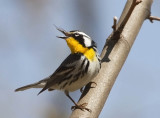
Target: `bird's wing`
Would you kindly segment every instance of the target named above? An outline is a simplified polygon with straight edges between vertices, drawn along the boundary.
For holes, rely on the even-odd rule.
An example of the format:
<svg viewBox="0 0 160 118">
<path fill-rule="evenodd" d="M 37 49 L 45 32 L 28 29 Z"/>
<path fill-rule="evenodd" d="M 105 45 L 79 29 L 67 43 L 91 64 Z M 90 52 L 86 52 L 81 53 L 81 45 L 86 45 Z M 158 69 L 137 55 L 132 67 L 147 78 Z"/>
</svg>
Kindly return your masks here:
<svg viewBox="0 0 160 118">
<path fill-rule="evenodd" d="M 47 81 L 47 82 L 45 86 L 38 94 L 39 94 L 46 90 L 47 89 L 48 89 L 56 84 L 60 84 L 70 72 L 72 72 L 75 68 L 76 64 L 73 63 L 75 63 L 80 59 L 82 54 L 81 53 L 78 53 L 74 54 L 70 54 L 62 63 L 52 75 L 51 75 Z"/>
</svg>

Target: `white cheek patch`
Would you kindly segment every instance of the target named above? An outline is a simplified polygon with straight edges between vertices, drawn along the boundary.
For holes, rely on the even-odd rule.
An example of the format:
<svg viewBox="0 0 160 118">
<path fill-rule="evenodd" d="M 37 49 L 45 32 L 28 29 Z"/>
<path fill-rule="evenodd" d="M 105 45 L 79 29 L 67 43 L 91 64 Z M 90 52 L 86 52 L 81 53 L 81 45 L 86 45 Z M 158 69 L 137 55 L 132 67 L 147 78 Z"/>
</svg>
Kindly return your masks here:
<svg viewBox="0 0 160 118">
<path fill-rule="evenodd" d="M 91 45 L 91 39 L 87 37 L 83 36 L 84 40 L 84 43 L 86 47 L 90 47 Z"/>
</svg>

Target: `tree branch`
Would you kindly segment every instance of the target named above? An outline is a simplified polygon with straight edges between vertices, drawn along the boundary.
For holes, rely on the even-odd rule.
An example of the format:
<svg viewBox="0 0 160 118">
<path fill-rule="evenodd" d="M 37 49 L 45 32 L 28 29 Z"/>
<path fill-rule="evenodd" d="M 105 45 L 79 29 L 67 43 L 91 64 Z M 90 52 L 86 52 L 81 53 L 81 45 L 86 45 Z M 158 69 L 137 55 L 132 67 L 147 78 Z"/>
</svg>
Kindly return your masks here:
<svg viewBox="0 0 160 118">
<path fill-rule="evenodd" d="M 128 12 L 120 25 L 119 29 L 116 30 L 122 30 L 126 24 L 130 17 L 134 9 L 138 4 L 142 2 L 141 0 L 132 0 L 132 3 L 128 11 Z"/>
<path fill-rule="evenodd" d="M 148 19 L 149 19 L 152 24 L 153 22 L 153 20 L 160 21 L 160 18 L 155 16 L 149 16 Z"/>
<path fill-rule="evenodd" d="M 118 27 L 116 31 L 111 34 L 108 38 L 101 54 L 102 62 L 102 66 L 100 71 L 98 75 L 94 78 L 94 82 L 97 82 L 97 86 L 96 87 L 91 89 L 90 90 L 88 86 L 86 86 L 84 91 L 78 103 L 78 104 L 87 103 L 88 103 L 87 108 L 91 109 L 92 111 L 91 113 L 87 111 L 82 111 L 77 109 L 71 113 L 71 118 L 79 117 L 77 118 L 84 118 L 88 117 L 93 118 L 97 118 L 99 115 L 110 92 L 111 89 L 126 59 L 135 39 L 145 19 L 147 19 L 150 14 L 150 9 L 152 2 L 152 0 L 143 0 L 142 3 L 137 6 L 136 5 L 138 4 L 134 4 L 134 7 L 132 3 L 137 3 L 136 0 L 128 0 L 122 14 L 120 19 L 116 27 Z"/>
</svg>

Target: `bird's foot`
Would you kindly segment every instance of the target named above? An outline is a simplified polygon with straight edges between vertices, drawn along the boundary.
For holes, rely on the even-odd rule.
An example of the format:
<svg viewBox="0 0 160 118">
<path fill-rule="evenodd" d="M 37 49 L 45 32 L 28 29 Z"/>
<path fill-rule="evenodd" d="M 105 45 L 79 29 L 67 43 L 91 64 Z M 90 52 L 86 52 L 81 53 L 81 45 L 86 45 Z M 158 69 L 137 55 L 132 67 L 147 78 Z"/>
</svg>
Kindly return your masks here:
<svg viewBox="0 0 160 118">
<path fill-rule="evenodd" d="M 84 103 L 79 105 L 77 103 L 76 105 L 71 107 L 71 110 L 74 111 L 75 109 L 79 109 L 83 111 L 86 110 L 89 112 L 91 112 L 91 110 L 87 108 L 86 107 L 88 103 Z"/>
<path fill-rule="evenodd" d="M 83 94 L 84 88 L 83 86 L 80 90 L 81 94 L 82 92 Z"/>
<path fill-rule="evenodd" d="M 94 88 L 98 85 L 97 84 L 96 82 L 90 82 L 90 88 Z"/>
</svg>

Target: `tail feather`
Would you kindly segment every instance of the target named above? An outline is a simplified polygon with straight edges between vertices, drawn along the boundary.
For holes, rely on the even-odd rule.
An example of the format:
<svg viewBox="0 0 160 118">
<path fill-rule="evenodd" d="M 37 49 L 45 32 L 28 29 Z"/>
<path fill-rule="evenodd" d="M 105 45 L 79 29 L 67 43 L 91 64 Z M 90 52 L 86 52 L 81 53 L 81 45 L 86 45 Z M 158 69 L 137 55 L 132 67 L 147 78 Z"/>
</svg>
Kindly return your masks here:
<svg viewBox="0 0 160 118">
<path fill-rule="evenodd" d="M 40 82 L 42 83 L 38 82 L 36 83 L 30 84 L 19 88 L 15 90 L 15 92 L 20 91 L 22 91 L 33 88 L 43 88 L 44 87 L 46 83 L 42 82 L 44 83 Z"/>
</svg>

